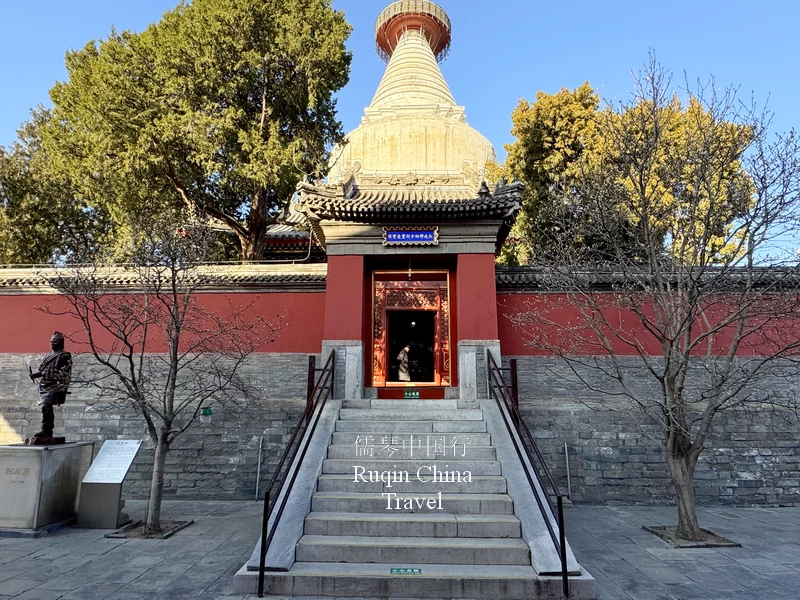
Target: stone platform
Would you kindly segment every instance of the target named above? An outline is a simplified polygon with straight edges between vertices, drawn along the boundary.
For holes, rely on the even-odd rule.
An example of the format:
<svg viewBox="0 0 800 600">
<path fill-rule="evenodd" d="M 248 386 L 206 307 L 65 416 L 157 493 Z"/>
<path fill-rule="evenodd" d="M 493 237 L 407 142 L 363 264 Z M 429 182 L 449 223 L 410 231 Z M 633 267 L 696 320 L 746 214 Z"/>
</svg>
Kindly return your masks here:
<svg viewBox="0 0 800 600">
<path fill-rule="evenodd" d="M 0 536 L 37 536 L 59 526 L 73 524 L 76 518 L 81 482 L 91 464 L 94 442 L 74 442 L 61 445 L 43 446 L 14 445 L 0 446 Z"/>
</svg>

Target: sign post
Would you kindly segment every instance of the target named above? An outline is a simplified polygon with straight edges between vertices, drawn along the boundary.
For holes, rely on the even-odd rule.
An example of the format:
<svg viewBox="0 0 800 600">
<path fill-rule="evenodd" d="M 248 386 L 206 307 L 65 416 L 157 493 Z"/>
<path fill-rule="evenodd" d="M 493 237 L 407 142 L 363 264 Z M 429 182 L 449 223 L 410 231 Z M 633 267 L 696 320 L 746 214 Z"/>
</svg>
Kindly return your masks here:
<svg viewBox="0 0 800 600">
<path fill-rule="evenodd" d="M 125 503 L 121 499 L 122 483 L 142 443 L 142 440 L 107 440 L 103 445 L 82 481 L 78 514 L 78 526 L 82 528 L 116 529 L 130 522 L 127 514 L 120 512 Z"/>
</svg>

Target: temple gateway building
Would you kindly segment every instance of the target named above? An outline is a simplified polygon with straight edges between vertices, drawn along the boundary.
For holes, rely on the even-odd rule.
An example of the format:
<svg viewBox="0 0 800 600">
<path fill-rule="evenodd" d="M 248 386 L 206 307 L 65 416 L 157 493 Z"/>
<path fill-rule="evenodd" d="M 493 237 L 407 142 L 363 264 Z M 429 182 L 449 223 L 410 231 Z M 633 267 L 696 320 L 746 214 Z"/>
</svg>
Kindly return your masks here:
<svg viewBox="0 0 800 600">
<path fill-rule="evenodd" d="M 389 64 L 358 129 L 349 133 L 346 145 L 333 151 L 327 185 L 301 185 L 297 210 L 304 214 L 328 257 L 323 348 L 337 347 L 344 377 L 342 398 L 403 398 L 402 388 L 413 381 L 424 398 L 476 398 L 485 350 L 499 351 L 499 341 L 494 259 L 521 205 L 521 184 L 489 186 L 483 177 L 486 161 L 495 160 L 495 151 L 487 139 L 467 124 L 464 107 L 457 105 L 437 63 L 450 48 L 450 22 L 443 10 L 431 2 L 396 2 L 379 16 L 376 29 L 378 51 Z M 407 373 L 399 374 L 403 348 L 407 348 Z"/>
<path fill-rule="evenodd" d="M 251 303 L 262 315 L 284 317 L 280 335 L 253 358 L 250 373 L 269 401 L 245 423 L 220 417 L 183 435 L 169 455 L 164 495 L 173 498 L 252 499 L 256 492 L 259 446 L 263 441 L 265 473 L 276 465 L 313 390 L 309 388 L 309 356 L 319 369 L 333 356 L 333 392 L 294 466 L 293 488 L 270 521 L 264 585 L 266 594 L 308 596 L 471 598 L 561 598 L 564 570 L 574 598 L 594 598 L 594 581 L 560 538 L 553 489 L 541 464 L 532 465 L 505 402 L 516 399 L 557 485 L 575 501 L 665 503 L 672 495 L 659 441 L 626 424 L 624 415 L 589 411 L 582 402 L 593 397 L 560 360 L 528 346 L 509 318 L 549 292 L 531 269 L 496 267 L 495 259 L 521 206 L 522 184 L 486 181 L 485 164 L 496 157 L 491 142 L 469 125 L 438 66 L 451 47 L 451 24 L 443 8 L 427 0 L 400 0 L 379 15 L 375 30 L 378 53 L 388 66 L 359 126 L 332 155 L 326 184 L 302 184 L 283 225 L 272 228 L 267 252 L 281 263 L 219 267 L 225 282 L 198 295 L 208 309 L 223 310 L 230 295 Z M 78 332 L 79 324 L 43 314 L 39 308 L 59 300 L 39 270 L 6 268 L 0 272 L 0 443 L 21 442 L 37 419 L 25 368 L 54 330 Z M 781 456 L 798 433 L 752 415 L 746 427 L 730 418 L 697 472 L 711 473 L 696 490 L 700 502 L 737 504 L 798 502 L 798 466 L 746 452 L 754 443 Z M 87 440 L 143 438 L 141 422 L 126 413 L 86 410 L 76 389 L 59 417 L 56 434 Z M 151 460 L 143 451 L 125 482 L 127 495 L 147 497 Z M 235 578 L 235 593 L 257 591 L 261 544 Z M 501 383 L 515 358 L 515 389 Z M 81 369 L 80 348 L 74 347 L 76 371 Z"/>
</svg>

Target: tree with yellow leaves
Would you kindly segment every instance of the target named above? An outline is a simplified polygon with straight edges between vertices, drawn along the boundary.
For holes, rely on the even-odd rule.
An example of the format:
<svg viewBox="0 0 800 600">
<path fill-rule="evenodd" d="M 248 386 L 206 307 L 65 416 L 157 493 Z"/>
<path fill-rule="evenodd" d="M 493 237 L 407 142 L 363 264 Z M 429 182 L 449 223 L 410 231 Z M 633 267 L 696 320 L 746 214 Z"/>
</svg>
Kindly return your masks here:
<svg viewBox="0 0 800 600">
<path fill-rule="evenodd" d="M 495 170 L 503 176 L 526 183 L 526 196 L 522 210 L 501 260 L 509 264 L 529 264 L 537 253 L 546 252 L 556 238 L 570 236 L 577 247 L 586 252 L 604 254 L 612 249 L 578 225 L 586 216 L 585 204 L 598 198 L 585 199 L 586 182 L 600 177 L 615 187 L 609 210 L 618 209 L 630 226 L 618 229 L 622 241 L 634 234 L 643 217 L 663 245 L 684 254 L 702 223 L 710 228 L 707 251 L 721 260 L 734 248 L 722 243 L 738 215 L 747 207 L 752 195 L 751 183 L 738 158 L 752 141 L 752 128 L 745 123 L 728 122 L 713 113 L 692 93 L 684 104 L 669 89 L 662 89 L 655 100 L 640 94 L 633 103 L 601 107 L 600 98 L 588 82 L 571 91 L 564 88 L 552 96 L 540 91 L 532 104 L 522 99 L 512 115 L 514 143 L 508 146 L 507 163 Z M 707 147 L 706 135 L 713 129 L 713 148 Z M 712 214 L 698 214 L 709 210 L 712 195 L 715 203 Z M 642 154 L 647 153 L 647 165 L 639 161 Z M 656 139 L 657 147 L 647 147 Z"/>
<path fill-rule="evenodd" d="M 596 110 L 596 98 L 588 86 L 538 99 L 536 105 L 520 105 L 515 114 L 516 143 L 510 150 L 507 168 L 528 183 L 529 193 L 521 227 L 529 242 L 529 259 L 554 295 L 511 317 L 531 345 L 564 359 L 575 378 L 596 393 L 589 408 L 622 412 L 661 436 L 679 515 L 674 537 L 696 541 L 706 539 L 695 512 L 694 475 L 700 456 L 713 436 L 715 419 L 725 411 L 768 410 L 794 420 L 799 413 L 795 393 L 800 353 L 800 274 L 797 255 L 787 247 L 797 237 L 800 208 L 800 143 L 793 132 L 774 136 L 769 133 L 770 114 L 740 99 L 735 88 L 718 89 L 714 83 L 697 85 L 681 103 L 674 93 L 669 75 L 652 59 L 637 79 L 633 101 Z"/>
</svg>

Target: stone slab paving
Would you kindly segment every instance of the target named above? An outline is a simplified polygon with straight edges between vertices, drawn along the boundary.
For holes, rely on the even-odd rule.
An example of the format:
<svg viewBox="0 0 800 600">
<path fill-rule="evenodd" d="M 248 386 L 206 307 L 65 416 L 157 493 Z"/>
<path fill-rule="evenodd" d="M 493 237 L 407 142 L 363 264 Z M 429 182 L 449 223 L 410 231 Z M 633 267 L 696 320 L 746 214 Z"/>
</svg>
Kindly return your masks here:
<svg viewBox="0 0 800 600">
<path fill-rule="evenodd" d="M 670 545 L 642 529 L 641 525 L 667 525 L 676 523 L 676 509 L 664 507 L 604 507 L 579 505 L 565 511 L 568 536 L 579 562 L 597 579 L 598 600 L 800 600 L 800 508 L 700 508 L 699 516 L 701 526 L 742 544 L 742 548 L 698 549 L 673 549 Z"/>
<path fill-rule="evenodd" d="M 253 502 L 209 502 L 165 501 L 164 514 L 167 519 L 195 518 L 195 524 L 166 540 L 119 540 L 102 538 L 107 531 L 71 528 L 39 539 L 0 538 L 0 600 L 236 600 L 255 598 L 232 595 L 233 574 L 248 559 L 259 534 L 261 504 Z M 579 505 L 566 510 L 569 537 L 578 559 L 597 580 L 599 600 L 800 600 L 800 508 L 761 509 L 719 508 L 700 509 L 701 525 L 743 544 L 743 548 L 688 550 L 676 550 L 640 527 L 673 523 L 676 509 L 656 507 L 604 507 Z M 141 519 L 145 505 L 141 501 L 128 502 L 128 513 Z"/>
<path fill-rule="evenodd" d="M 109 531 L 71 528 L 38 539 L 0 538 L 0 600 L 102 600 L 107 598 L 115 600 L 242 600 L 231 593 L 234 573 L 248 560 L 260 532 L 261 504 L 254 502 L 214 502 L 164 501 L 163 518 L 176 520 L 195 519 L 194 524 L 166 540 L 141 540 L 107 539 L 103 537 Z M 144 517 L 144 501 L 129 501 L 125 509 L 135 520 Z"/>
</svg>

